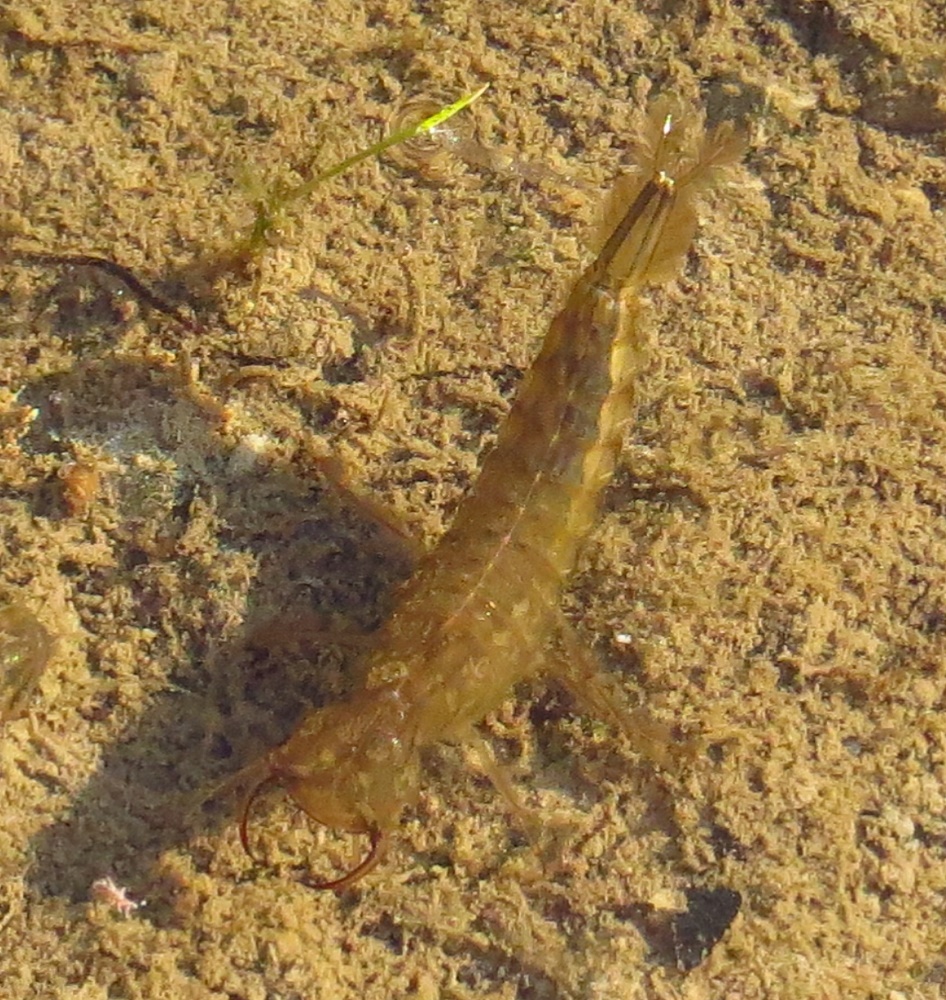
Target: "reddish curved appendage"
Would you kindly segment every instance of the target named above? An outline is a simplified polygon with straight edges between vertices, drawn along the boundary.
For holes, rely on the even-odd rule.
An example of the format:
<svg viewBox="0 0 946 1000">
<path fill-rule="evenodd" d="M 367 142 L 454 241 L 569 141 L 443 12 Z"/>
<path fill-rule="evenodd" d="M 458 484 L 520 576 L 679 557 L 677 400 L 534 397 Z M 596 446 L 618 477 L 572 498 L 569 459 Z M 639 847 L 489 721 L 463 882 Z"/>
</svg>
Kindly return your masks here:
<svg viewBox="0 0 946 1000">
<path fill-rule="evenodd" d="M 361 862 L 350 871 L 338 879 L 318 882 L 307 880 L 301 880 L 304 885 L 315 890 L 330 890 L 339 892 L 347 888 L 372 871 L 382 859 L 387 847 L 387 839 L 383 831 L 374 826 L 369 833 L 370 839 L 369 852 Z"/>
<path fill-rule="evenodd" d="M 387 839 L 383 830 L 373 826 L 369 832 L 370 844 L 368 853 L 353 869 L 337 879 L 322 881 L 299 879 L 301 883 L 314 890 L 327 890 L 339 892 L 349 887 L 373 870 L 382 859 L 387 847 Z M 269 787 L 279 783 L 279 774 L 271 773 L 254 785 L 244 799 L 240 814 L 239 833 L 241 845 L 249 858 L 258 864 L 258 859 L 254 854 L 250 846 L 248 828 L 250 811 L 258 798 Z"/>
<path fill-rule="evenodd" d="M 259 796 L 269 787 L 278 783 L 278 775 L 270 773 L 255 784 L 244 798 L 240 816 L 239 833 L 241 844 L 248 857 L 255 862 L 259 861 L 250 848 L 248 832 L 248 826 L 250 810 Z"/>
</svg>

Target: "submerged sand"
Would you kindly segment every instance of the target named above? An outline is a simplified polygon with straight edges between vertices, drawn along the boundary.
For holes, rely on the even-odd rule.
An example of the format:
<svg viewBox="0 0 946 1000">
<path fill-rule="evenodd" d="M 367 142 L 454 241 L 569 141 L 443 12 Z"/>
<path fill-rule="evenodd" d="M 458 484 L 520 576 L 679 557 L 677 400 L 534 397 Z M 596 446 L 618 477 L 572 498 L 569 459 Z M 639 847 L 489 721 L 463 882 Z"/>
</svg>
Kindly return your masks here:
<svg viewBox="0 0 946 1000">
<path fill-rule="evenodd" d="M 935 998 L 944 991 L 946 574 L 946 104 L 942 9 L 933 3 L 701 4 L 406 2 L 77 4 L 37 0 L 5 13 L 0 83 L 0 217 L 6 249 L 97 254 L 122 262 L 174 301 L 196 303 L 202 331 L 186 330 L 97 269 L 3 263 L 0 287 L 0 600 L 31 610 L 57 641 L 27 715 L 0 731 L 0 998 L 721 998 Z M 560 691 L 521 691 L 486 727 L 555 835 L 536 851 L 513 829 L 495 792 L 449 747 L 431 756 L 429 781 L 385 867 L 344 897 L 307 891 L 291 877 L 307 861 L 344 866 L 359 846 L 315 831 L 276 798 L 253 814 L 259 867 L 240 850 L 229 803 L 201 807 L 202 792 L 287 734 L 303 705 L 340 696 L 350 677 L 352 650 L 317 633 L 371 629 L 410 563 L 409 547 L 359 497 L 372 498 L 426 544 L 436 539 L 466 489 L 555 308 L 583 263 L 603 192 L 628 163 L 633 123 L 650 92 L 668 92 L 746 124 L 751 147 L 731 186 L 706 203 L 696 246 L 679 281 L 654 296 L 638 420 L 568 599 L 568 613 L 611 671 L 656 717 L 706 737 L 709 749 L 680 774 L 658 775 L 600 722 L 576 714 Z M 314 193 L 248 277 L 212 273 L 213 259 L 236 243 L 253 214 L 239 175 L 291 185 L 382 137 L 415 101 L 446 103 L 488 81 L 492 87 L 464 117 L 485 153 L 477 163 L 419 148 L 366 163 Z M 91 882 L 109 874 L 144 906 L 124 918 L 90 896 Z"/>
</svg>

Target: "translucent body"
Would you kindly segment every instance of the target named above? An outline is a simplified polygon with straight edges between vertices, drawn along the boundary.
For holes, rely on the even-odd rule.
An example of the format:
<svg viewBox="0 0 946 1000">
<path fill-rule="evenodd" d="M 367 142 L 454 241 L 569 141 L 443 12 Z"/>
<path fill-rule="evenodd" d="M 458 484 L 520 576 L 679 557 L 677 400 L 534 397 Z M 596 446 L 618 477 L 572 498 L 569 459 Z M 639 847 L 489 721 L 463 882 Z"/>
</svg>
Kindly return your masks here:
<svg viewBox="0 0 946 1000">
<path fill-rule="evenodd" d="M 595 519 L 600 493 L 611 477 L 634 405 L 633 382 L 641 348 L 638 313 L 642 288 L 670 277 L 691 242 L 695 226 L 693 195 L 741 151 L 729 130 L 691 142 L 663 107 L 654 109 L 640 146 L 640 171 L 629 182 L 621 181 L 611 199 L 613 223 L 599 255 L 577 281 L 553 324 L 470 494 L 461 503 L 452 526 L 399 593 L 392 615 L 373 638 L 357 691 L 348 701 L 311 711 L 286 743 L 269 753 L 256 769 L 261 784 L 279 783 L 312 818 L 334 829 L 371 835 L 373 848 L 367 859 L 344 878 L 319 886 L 340 889 L 372 868 L 386 836 L 416 796 L 420 776 L 419 751 L 428 744 L 471 738 L 474 725 L 501 704 L 515 683 L 544 670 L 559 672 L 572 689 L 588 687 L 588 703 L 626 730 L 633 730 L 639 717 L 618 701 L 620 694 L 585 664 L 581 669 L 546 655 L 550 638 L 560 632 L 559 599 L 564 582 Z M 246 810 L 240 832 L 246 846 Z"/>
<path fill-rule="evenodd" d="M 0 608 L 0 724 L 17 718 L 23 715 L 30 697 L 52 656 L 53 642 L 47 630 L 30 611 L 16 603 Z"/>
</svg>

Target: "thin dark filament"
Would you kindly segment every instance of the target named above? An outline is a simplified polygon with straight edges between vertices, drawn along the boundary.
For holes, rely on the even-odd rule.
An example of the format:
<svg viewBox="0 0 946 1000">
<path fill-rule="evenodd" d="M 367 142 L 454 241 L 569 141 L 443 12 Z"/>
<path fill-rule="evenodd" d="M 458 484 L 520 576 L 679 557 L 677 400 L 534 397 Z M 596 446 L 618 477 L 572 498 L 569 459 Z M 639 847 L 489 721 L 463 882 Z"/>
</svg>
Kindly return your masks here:
<svg viewBox="0 0 946 1000">
<path fill-rule="evenodd" d="M 172 303 L 146 285 L 128 268 L 112 260 L 93 255 L 77 254 L 64 254 L 18 250 L 4 250 L 0 256 L 4 256 L 13 261 L 28 265 L 47 266 L 67 266 L 92 267 L 104 272 L 124 284 L 135 297 L 146 305 L 169 316 L 190 332 L 201 333 L 200 327 Z"/>
</svg>

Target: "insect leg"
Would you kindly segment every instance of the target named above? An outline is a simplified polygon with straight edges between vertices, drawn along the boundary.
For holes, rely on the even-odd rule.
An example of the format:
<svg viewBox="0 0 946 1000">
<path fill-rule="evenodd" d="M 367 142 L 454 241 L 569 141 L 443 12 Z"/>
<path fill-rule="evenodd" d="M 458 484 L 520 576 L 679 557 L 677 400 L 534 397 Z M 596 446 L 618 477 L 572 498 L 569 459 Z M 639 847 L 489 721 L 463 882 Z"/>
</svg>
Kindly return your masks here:
<svg viewBox="0 0 946 1000">
<path fill-rule="evenodd" d="M 510 776 L 508 769 L 497 760 L 493 747 L 488 740 L 473 729 L 463 737 L 464 744 L 468 746 L 476 765 L 489 780 L 505 801 L 517 824 L 531 839 L 537 839 L 542 827 L 542 823 L 539 813 L 526 805 L 517 786 Z"/>
<path fill-rule="evenodd" d="M 681 742 L 675 738 L 671 728 L 657 720 L 644 708 L 634 708 L 630 706 L 617 680 L 604 671 L 594 654 L 588 650 L 576 635 L 570 622 L 561 614 L 555 628 L 555 639 L 560 651 L 549 664 L 548 671 L 562 683 L 584 710 L 609 723 L 625 735 L 635 751 L 660 767 L 671 771 L 678 770 L 682 760 L 693 755 L 697 748 L 694 741 Z"/>
</svg>

